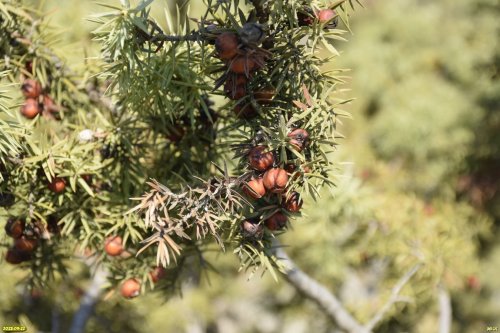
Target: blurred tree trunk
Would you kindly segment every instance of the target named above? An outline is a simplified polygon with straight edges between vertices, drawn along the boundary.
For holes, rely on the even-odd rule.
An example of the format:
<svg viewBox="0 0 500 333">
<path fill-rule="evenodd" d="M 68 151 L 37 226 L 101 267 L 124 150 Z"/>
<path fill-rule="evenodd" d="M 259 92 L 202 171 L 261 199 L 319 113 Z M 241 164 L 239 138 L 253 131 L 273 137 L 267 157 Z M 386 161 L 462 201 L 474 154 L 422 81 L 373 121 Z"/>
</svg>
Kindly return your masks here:
<svg viewBox="0 0 500 333">
<path fill-rule="evenodd" d="M 79 309 L 74 316 L 69 333 L 83 333 L 87 322 L 91 315 L 97 302 L 98 302 L 104 286 L 107 281 L 108 272 L 104 268 L 100 267 L 96 270 L 91 283 L 84 295 L 81 302 Z"/>
</svg>

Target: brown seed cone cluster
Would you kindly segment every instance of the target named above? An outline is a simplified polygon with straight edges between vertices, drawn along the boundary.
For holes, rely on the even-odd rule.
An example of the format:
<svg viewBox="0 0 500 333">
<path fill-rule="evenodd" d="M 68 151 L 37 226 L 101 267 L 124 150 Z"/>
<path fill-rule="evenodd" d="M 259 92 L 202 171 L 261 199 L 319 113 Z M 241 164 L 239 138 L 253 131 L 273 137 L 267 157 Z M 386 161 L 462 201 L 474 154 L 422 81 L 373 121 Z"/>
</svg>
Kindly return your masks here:
<svg viewBox="0 0 500 333">
<path fill-rule="evenodd" d="M 290 175 L 294 173 L 297 168 L 295 164 L 287 164 L 284 168 L 276 167 L 275 153 L 269 150 L 268 146 L 264 145 L 257 145 L 250 149 L 247 154 L 248 162 L 248 167 L 254 171 L 253 177 L 242 185 L 243 192 L 250 198 L 257 200 L 262 198 L 267 195 L 279 195 L 281 204 L 281 210 L 293 213 L 297 213 L 302 209 L 303 201 L 299 193 L 294 191 L 285 195 Z M 289 141 L 293 148 L 298 151 L 302 151 L 307 147 L 309 140 L 309 136 L 308 132 L 300 128 L 292 130 L 288 135 Z M 282 211 L 278 211 L 266 218 L 263 224 L 268 230 L 275 231 L 283 229 L 286 226 L 288 218 Z M 244 237 L 253 237 L 260 238 L 264 234 L 261 232 L 262 225 L 252 219 L 248 219 L 241 222 L 240 227 Z"/>
<path fill-rule="evenodd" d="M 224 84 L 224 91 L 227 97 L 233 100 L 239 100 L 249 95 L 248 86 L 248 82 L 256 71 L 264 67 L 266 60 L 271 56 L 268 51 L 257 46 L 258 42 L 253 37 L 257 34 L 262 37 L 264 33 L 258 25 L 253 24 L 249 24 L 238 33 L 229 32 L 225 32 L 218 35 L 215 41 L 216 56 L 223 61 L 227 71 L 221 79 Z M 237 117 L 248 119 L 255 117 L 258 113 L 251 104 L 247 101 L 244 103 L 239 103 L 235 106 L 234 111 Z M 275 95 L 269 96 L 271 90 L 267 89 L 267 95 L 261 97 L 256 100 L 264 103 L 269 100 Z"/>
<path fill-rule="evenodd" d="M 238 117 L 249 119 L 259 114 L 254 107 L 272 104 L 276 91 L 271 87 L 266 87 L 250 92 L 248 83 L 254 72 L 265 66 L 265 61 L 271 56 L 270 52 L 257 46 L 267 39 L 259 24 L 247 23 L 237 33 L 231 32 L 225 32 L 218 35 L 214 43 L 217 57 L 224 62 L 226 71 L 224 75 L 219 79 L 217 86 L 224 84 L 224 91 L 227 97 L 238 102 L 235 106 L 234 111 Z M 262 199 L 263 197 L 277 195 L 284 211 L 295 213 L 299 212 L 302 206 L 302 201 L 299 193 L 293 192 L 284 197 L 289 180 L 289 171 L 276 166 L 275 153 L 265 145 L 257 145 L 249 150 L 247 155 L 249 168 L 254 170 L 251 178 L 242 185 L 243 192 L 250 198 L 256 200 Z M 278 211 L 267 217 L 263 224 L 249 218 L 240 223 L 241 233 L 246 237 L 262 237 L 264 224 L 271 231 L 279 230 L 285 227 L 288 219 L 284 213 Z M 309 134 L 303 129 L 298 128 L 292 130 L 288 135 L 288 140 L 293 149 L 300 152 L 308 146 Z"/>
<path fill-rule="evenodd" d="M 121 237 L 117 235 L 113 235 L 105 239 L 104 245 L 104 250 L 107 255 L 113 257 L 119 256 L 126 251 L 123 245 L 123 241 Z M 129 278 L 122 282 L 120 289 L 120 293 L 123 297 L 127 299 L 131 299 L 136 297 L 140 295 L 141 289 L 141 284 L 138 278 Z M 153 283 L 156 283 L 165 277 L 166 273 L 165 269 L 162 267 L 156 267 L 151 270 L 149 274 L 151 279 Z"/>
<path fill-rule="evenodd" d="M 49 218 L 48 225 L 42 232 L 41 222 L 30 223 L 28 226 L 23 218 L 11 217 L 8 220 L 4 228 L 7 235 L 13 238 L 13 245 L 8 250 L 5 255 L 6 262 L 14 265 L 31 260 L 33 254 L 36 250 L 40 242 L 40 240 L 44 238 L 45 234 L 59 234 L 59 229 L 57 232 L 49 227 L 54 223 L 57 225 L 57 221 L 53 218 Z"/>
<path fill-rule="evenodd" d="M 275 160 L 274 153 L 268 150 L 268 146 L 255 146 L 249 151 L 248 156 L 249 167 L 255 171 L 257 175 L 247 182 L 243 184 L 243 190 L 250 198 L 259 199 L 268 194 L 275 194 L 280 195 L 285 191 L 288 180 L 288 173 L 282 168 L 273 167 Z M 262 238 L 263 233 L 263 225 L 248 218 L 241 223 L 241 229 L 244 237 Z M 274 231 L 282 229 L 286 224 L 287 218 L 284 214 L 277 212 L 266 220 L 264 224 L 269 230 Z"/>
<path fill-rule="evenodd" d="M 48 116 L 53 118 L 52 113 L 55 113 L 59 111 L 58 107 L 54 102 L 52 98 L 47 94 L 43 94 L 43 90 L 40 82 L 34 79 L 26 79 L 21 86 L 21 90 L 25 98 L 24 104 L 21 107 L 20 111 L 23 116 L 28 119 L 34 119 L 36 116 L 45 112 Z"/>
<path fill-rule="evenodd" d="M 38 238 L 28 236 L 26 232 L 26 225 L 24 219 L 14 218 L 9 218 L 5 227 L 6 234 L 13 238 L 13 244 L 8 250 L 5 255 L 5 259 L 8 263 L 16 265 L 31 259 L 32 255 L 38 244 Z"/>
<path fill-rule="evenodd" d="M 119 256 L 126 251 L 123 245 L 123 239 L 117 235 L 113 235 L 106 238 L 104 245 L 104 250 L 107 255 L 113 257 Z M 129 299 L 134 298 L 140 295 L 141 288 L 141 284 L 137 278 L 129 278 L 122 283 L 120 288 L 120 292 L 123 297 Z M 153 283 L 157 283 L 166 276 L 166 270 L 162 267 L 157 266 L 153 268 L 149 273 L 150 278 Z"/>
<path fill-rule="evenodd" d="M 120 293 L 123 297 L 127 299 L 131 299 L 136 297 L 140 295 L 141 291 L 141 282 L 136 278 L 129 278 L 122 282 L 120 289 Z M 166 270 L 162 267 L 155 267 L 150 271 L 149 275 L 153 283 L 157 283 L 166 276 Z"/>
</svg>

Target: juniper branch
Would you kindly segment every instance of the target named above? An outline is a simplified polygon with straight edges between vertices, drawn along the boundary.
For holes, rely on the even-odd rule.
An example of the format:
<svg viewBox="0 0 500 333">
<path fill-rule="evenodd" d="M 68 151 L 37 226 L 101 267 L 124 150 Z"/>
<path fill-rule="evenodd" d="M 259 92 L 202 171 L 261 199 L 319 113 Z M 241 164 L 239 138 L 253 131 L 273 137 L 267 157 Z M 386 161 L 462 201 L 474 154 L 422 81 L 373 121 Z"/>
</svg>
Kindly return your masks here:
<svg viewBox="0 0 500 333">
<path fill-rule="evenodd" d="M 169 35 L 161 33 L 157 34 L 150 39 L 149 41 L 153 43 L 156 42 L 160 41 L 177 42 L 192 41 L 196 41 L 198 42 L 202 40 L 202 36 L 199 31 L 194 31 L 189 34 L 185 35 Z"/>
</svg>

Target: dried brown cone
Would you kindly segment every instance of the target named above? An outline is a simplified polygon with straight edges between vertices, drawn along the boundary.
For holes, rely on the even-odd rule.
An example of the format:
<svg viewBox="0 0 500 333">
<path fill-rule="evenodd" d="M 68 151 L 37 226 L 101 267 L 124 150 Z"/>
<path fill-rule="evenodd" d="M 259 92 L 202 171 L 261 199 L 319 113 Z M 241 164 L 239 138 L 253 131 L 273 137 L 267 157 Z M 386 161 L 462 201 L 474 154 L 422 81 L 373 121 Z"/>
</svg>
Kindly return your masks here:
<svg viewBox="0 0 500 333">
<path fill-rule="evenodd" d="M 243 189 L 246 194 L 251 197 L 255 199 L 257 199 L 261 198 L 266 194 L 266 190 L 263 183 L 263 179 L 262 177 L 258 177 L 258 178 L 251 179 L 251 180 L 243 185 Z"/>
<path fill-rule="evenodd" d="M 124 298 L 130 299 L 139 296 L 141 287 L 141 285 L 139 281 L 135 279 L 131 278 L 123 282 L 123 283 L 120 290 L 121 294 Z"/>
<path fill-rule="evenodd" d="M 244 74 L 248 77 L 250 72 L 256 68 L 256 59 L 250 56 L 246 55 L 237 55 L 230 63 L 229 68 L 231 72 L 239 74 Z"/>
<path fill-rule="evenodd" d="M 241 74 L 232 73 L 228 73 L 227 76 L 226 81 L 226 85 L 232 87 L 240 86 L 244 86 L 247 84 L 248 80 L 248 79 L 245 75 Z"/>
<path fill-rule="evenodd" d="M 42 91 L 42 89 L 41 85 L 37 80 L 31 79 L 26 79 L 23 83 L 21 87 L 21 90 L 23 94 L 26 98 L 31 98 L 35 99 L 39 97 Z"/>
<path fill-rule="evenodd" d="M 264 229 L 263 225 L 258 223 L 258 222 L 250 220 L 243 220 L 240 225 L 242 233 L 244 237 L 255 238 L 262 238 L 264 230 Z"/>
<path fill-rule="evenodd" d="M 110 256 L 118 256 L 123 253 L 124 250 L 122 242 L 122 238 L 119 236 L 109 236 L 105 241 L 104 251 Z"/>
<path fill-rule="evenodd" d="M 256 146 L 249 151 L 248 158 L 250 167 L 258 171 L 264 171 L 268 169 L 273 166 L 274 160 L 274 154 L 271 152 L 266 152 L 268 146 Z"/>
<path fill-rule="evenodd" d="M 16 239 L 21 237 L 22 236 L 25 229 L 25 221 L 21 219 L 15 218 L 9 218 L 5 226 L 5 231 L 7 235 L 11 237 Z"/>
<path fill-rule="evenodd" d="M 309 134 L 306 130 L 300 128 L 296 129 L 295 129 L 288 134 L 288 136 L 290 139 L 290 143 L 296 150 L 300 152 L 301 151 L 307 146 L 309 139 Z"/>
<path fill-rule="evenodd" d="M 64 178 L 56 177 L 48 184 L 48 189 L 57 194 L 63 193 L 66 187 L 66 182 Z"/>
<path fill-rule="evenodd" d="M 247 94 L 247 90 L 246 85 L 241 85 L 233 86 L 229 84 L 228 85 L 227 81 L 224 87 L 224 91 L 227 97 L 233 100 L 238 100 L 246 96 Z"/>
<path fill-rule="evenodd" d="M 19 251 L 27 253 L 29 253 L 33 252 L 36 248 L 38 244 L 38 240 L 37 240 L 33 238 L 24 237 L 23 235 L 23 237 L 16 239 L 14 243 L 14 248 Z"/>
<path fill-rule="evenodd" d="M 273 193 L 282 193 L 285 189 L 288 182 L 288 176 L 287 172 L 283 169 L 279 168 L 274 168 L 267 170 L 263 177 L 263 182 L 266 189 Z"/>
<path fill-rule="evenodd" d="M 247 84 L 248 80 L 246 76 L 241 74 L 232 73 L 228 73 L 226 81 L 224 85 L 224 91 L 227 97 L 231 99 L 236 100 L 240 99 L 247 95 Z"/>
<path fill-rule="evenodd" d="M 229 60 L 233 58 L 237 55 L 239 42 L 238 37 L 235 33 L 226 32 L 221 34 L 216 38 L 215 43 L 215 47 L 219 58 L 225 60 Z"/>
<path fill-rule="evenodd" d="M 31 258 L 30 254 L 25 252 L 20 251 L 14 248 L 9 248 L 5 255 L 5 261 L 9 263 L 14 265 L 22 263 L 22 262 L 30 260 Z"/>
<path fill-rule="evenodd" d="M 166 276 L 166 272 L 165 268 L 158 266 L 159 267 L 155 267 L 150 273 L 151 281 L 152 279 L 153 283 L 157 283 L 160 280 Z"/>
<path fill-rule="evenodd" d="M 287 211 L 292 212 L 298 212 L 302 209 L 303 201 L 299 193 L 294 191 L 285 199 L 285 201 L 284 205 Z"/>
<path fill-rule="evenodd" d="M 277 212 L 271 216 L 267 219 L 265 221 L 265 225 L 269 230 L 273 231 L 277 231 L 283 229 L 286 225 L 288 220 L 287 216 L 280 212 Z"/>
<path fill-rule="evenodd" d="M 28 119 L 34 119 L 37 115 L 41 113 L 41 109 L 39 104 L 38 101 L 32 98 L 27 98 L 24 103 L 21 107 L 20 111 L 23 116 Z"/>
</svg>

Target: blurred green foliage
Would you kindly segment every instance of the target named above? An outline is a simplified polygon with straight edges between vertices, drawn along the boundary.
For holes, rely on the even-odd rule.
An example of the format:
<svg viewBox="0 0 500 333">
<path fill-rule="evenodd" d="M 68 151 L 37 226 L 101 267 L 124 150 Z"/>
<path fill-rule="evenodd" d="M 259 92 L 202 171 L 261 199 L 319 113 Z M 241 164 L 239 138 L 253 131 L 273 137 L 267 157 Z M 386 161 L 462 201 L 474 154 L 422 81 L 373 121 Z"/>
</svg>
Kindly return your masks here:
<svg viewBox="0 0 500 333">
<path fill-rule="evenodd" d="M 354 34 L 343 50 L 343 56 L 332 67 L 353 68 L 352 79 L 348 81 L 357 99 L 350 110 L 354 119 L 344 126 L 347 139 L 342 142 L 339 160 L 353 162 L 344 165 L 338 177 L 338 186 L 315 203 L 310 202 L 303 219 L 298 220 L 282 242 L 290 245 L 290 254 L 304 270 L 340 296 L 351 311 L 361 320 L 369 319 L 384 303 L 397 279 L 420 259 L 426 264 L 402 291 L 411 301 L 394 306 L 391 313 L 394 317 L 381 325 L 376 332 L 437 332 L 439 311 L 436 297 L 438 284 L 444 284 L 451 292 L 454 317 L 453 332 L 483 332 L 486 326 L 500 326 L 499 274 L 500 246 L 497 241 L 499 220 L 498 195 L 500 131 L 499 35 L 500 31 L 500 6 L 496 0 L 461 0 L 424 1 L 412 0 L 365 0 L 366 8 L 358 12 L 352 22 Z M 210 257 L 220 270 L 186 284 L 184 296 L 166 301 L 151 293 L 129 303 L 112 296 L 98 306 L 95 317 L 91 320 L 88 332 L 102 332 L 105 327 L 111 332 L 334 332 L 328 319 L 283 281 L 276 283 L 268 275 L 247 281 L 246 276 L 235 272 L 234 258 L 230 255 Z M 37 308 L 30 307 L 33 297 L 13 287 L 24 274 L 0 264 L 0 274 L 5 277 L 0 298 L 0 322 L 5 323 L 21 322 L 49 331 L 51 319 L 50 311 L 41 317 L 35 314 L 42 309 L 58 309 L 62 322 L 70 320 L 80 295 L 53 298 L 50 290 L 44 290 Z M 59 8 L 54 15 L 54 23 L 66 27 L 58 44 L 63 48 L 72 48 L 75 62 L 81 61 L 83 46 L 92 54 L 88 36 L 92 25 L 81 22 L 82 13 L 91 13 L 97 7 L 86 1 L 48 1 L 45 8 Z M 85 287 L 84 276 L 82 280 L 60 283 L 66 288 Z M 473 277 L 479 284 L 471 284 Z"/>
<path fill-rule="evenodd" d="M 494 85 L 492 77 L 498 50 L 498 10 L 490 10 L 488 1 L 462 1 L 418 2 L 404 0 L 389 4 L 385 2 L 369 7 L 371 19 L 369 23 L 361 18 L 356 30 L 356 34 L 344 58 L 348 67 L 355 69 L 353 90 L 361 94 L 357 107 L 370 125 L 366 135 L 376 155 L 385 160 L 404 162 L 404 167 L 419 174 L 419 180 L 409 182 L 408 187 L 427 194 L 443 193 L 465 162 L 464 157 L 477 147 L 473 147 L 477 133 L 483 132 L 482 121 L 489 110 L 496 107 L 482 105 L 480 99 L 486 94 L 493 95 Z"/>
</svg>

